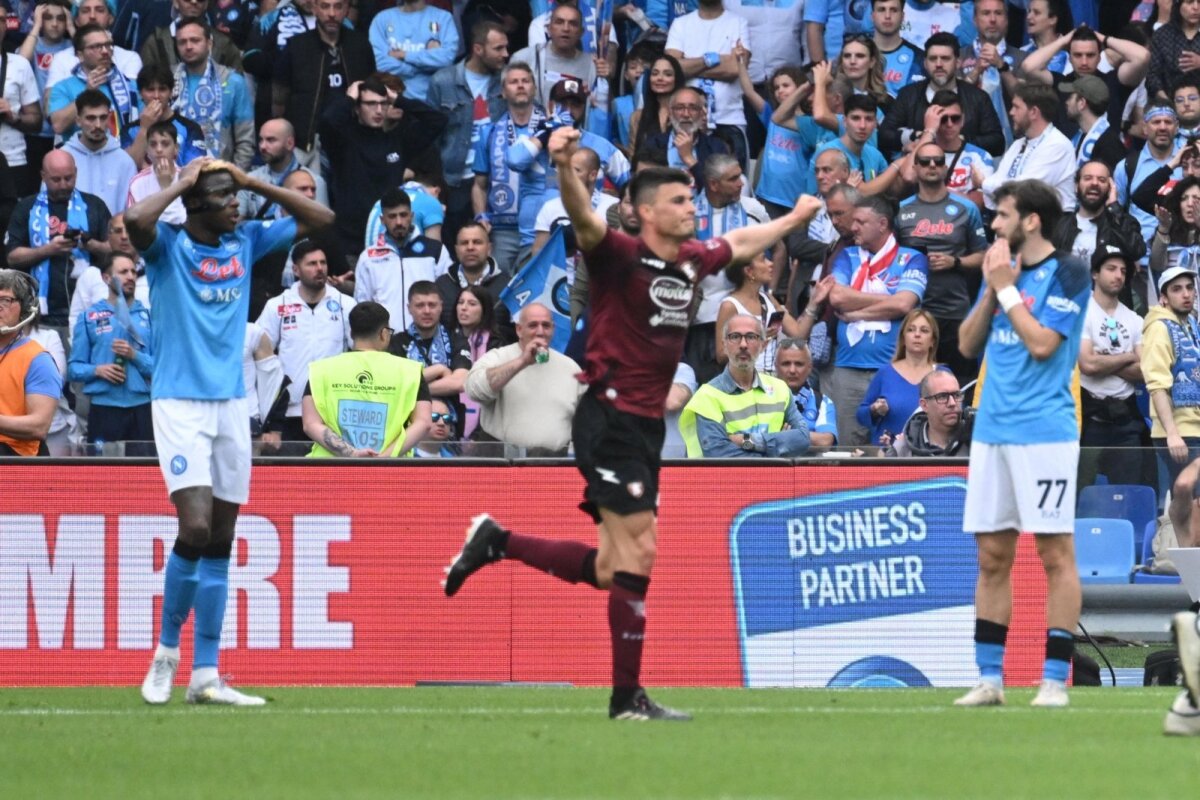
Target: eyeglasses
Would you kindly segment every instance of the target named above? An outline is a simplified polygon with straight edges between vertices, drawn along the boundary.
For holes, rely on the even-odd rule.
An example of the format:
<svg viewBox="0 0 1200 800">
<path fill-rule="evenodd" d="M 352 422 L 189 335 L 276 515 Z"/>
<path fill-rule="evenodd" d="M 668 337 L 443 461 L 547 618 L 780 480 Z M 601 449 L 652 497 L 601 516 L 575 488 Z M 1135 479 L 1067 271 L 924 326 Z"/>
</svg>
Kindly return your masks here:
<svg viewBox="0 0 1200 800">
<path fill-rule="evenodd" d="M 1194 93 L 1187 95 L 1176 95 L 1174 99 L 1175 103 L 1183 102 L 1194 103 L 1200 101 L 1200 95 Z"/>
<path fill-rule="evenodd" d="M 394 329 L 390 327 L 386 327 L 382 328 L 387 332 L 389 337 L 391 337 L 395 335 L 395 329 Z"/>
<path fill-rule="evenodd" d="M 16 298 L 12 297 L 0 297 L 0 309 L 7 309 L 15 305 L 19 302 Z"/>
<path fill-rule="evenodd" d="M 435 423 L 444 422 L 449 425 L 456 422 L 456 416 L 450 413 L 433 412 L 431 415 L 432 422 Z"/>
<path fill-rule="evenodd" d="M 763 336 L 757 333 L 727 333 L 724 340 L 735 343 L 740 342 L 753 343 L 763 341 Z"/>
<path fill-rule="evenodd" d="M 916 157 L 915 162 L 920 166 L 926 167 L 933 166 L 945 166 L 944 157 Z"/>
<path fill-rule="evenodd" d="M 684 111 L 694 113 L 699 113 L 702 111 L 702 107 L 697 104 L 677 104 L 670 106 L 670 111 L 680 112 Z"/>
<path fill-rule="evenodd" d="M 958 124 L 962 122 L 963 116 L 962 114 L 944 114 L 940 119 L 941 124 Z"/>
<path fill-rule="evenodd" d="M 952 398 L 957 405 L 961 405 L 964 397 L 964 393 L 960 391 L 956 392 L 943 392 L 925 396 L 923 399 L 932 401 L 938 405 L 943 406 L 948 405 Z"/>
<path fill-rule="evenodd" d="M 91 51 L 102 50 L 114 50 L 114 45 L 113 41 L 106 41 L 108 42 L 96 43 L 87 45 L 82 49 Z"/>
</svg>

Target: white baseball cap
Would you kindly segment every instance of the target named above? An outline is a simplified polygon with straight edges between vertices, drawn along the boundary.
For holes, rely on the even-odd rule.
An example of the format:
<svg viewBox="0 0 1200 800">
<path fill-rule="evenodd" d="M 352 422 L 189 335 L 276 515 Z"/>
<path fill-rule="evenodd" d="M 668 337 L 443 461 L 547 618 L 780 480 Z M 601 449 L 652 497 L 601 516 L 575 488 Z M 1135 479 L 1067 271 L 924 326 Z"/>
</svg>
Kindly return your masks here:
<svg viewBox="0 0 1200 800">
<path fill-rule="evenodd" d="M 1168 269 L 1161 275 L 1158 281 L 1158 288 L 1159 292 L 1164 291 L 1167 285 L 1180 276 L 1189 275 L 1195 277 L 1197 274 L 1196 270 L 1182 266 L 1176 266 Z"/>
</svg>

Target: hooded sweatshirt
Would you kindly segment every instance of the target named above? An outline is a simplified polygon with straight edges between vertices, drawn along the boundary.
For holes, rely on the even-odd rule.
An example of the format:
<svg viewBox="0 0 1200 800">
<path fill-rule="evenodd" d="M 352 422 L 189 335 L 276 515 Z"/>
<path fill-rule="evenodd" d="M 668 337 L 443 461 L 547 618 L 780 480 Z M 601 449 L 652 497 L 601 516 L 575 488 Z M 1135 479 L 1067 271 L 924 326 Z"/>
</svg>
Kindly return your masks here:
<svg viewBox="0 0 1200 800">
<path fill-rule="evenodd" d="M 81 142 L 80 133 L 76 133 L 63 147 L 74 158 L 78 173 L 76 183 L 77 190 L 95 195 L 103 201 L 113 216 L 126 209 L 129 186 L 138 171 L 133 159 L 122 150 L 119 141 L 110 134 L 105 144 L 99 151 L 93 152 Z"/>
<path fill-rule="evenodd" d="M 1178 320 L 1178 316 L 1168 308 L 1158 304 L 1150 309 L 1144 320 L 1141 364 L 1148 391 L 1163 390 L 1169 393 L 1175 381 L 1174 367 L 1177 360 L 1170 333 L 1163 321 Z M 1183 437 L 1200 437 L 1200 407 L 1175 407 L 1173 416 L 1179 435 Z M 1165 439 L 1167 434 L 1151 401 L 1152 438 Z"/>
</svg>

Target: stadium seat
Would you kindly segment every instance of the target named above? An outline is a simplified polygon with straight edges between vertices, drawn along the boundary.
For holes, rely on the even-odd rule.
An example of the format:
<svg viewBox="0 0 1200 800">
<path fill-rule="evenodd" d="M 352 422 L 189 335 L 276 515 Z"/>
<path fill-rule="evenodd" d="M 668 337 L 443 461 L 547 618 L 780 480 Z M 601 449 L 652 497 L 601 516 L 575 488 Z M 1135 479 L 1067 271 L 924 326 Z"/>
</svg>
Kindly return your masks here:
<svg viewBox="0 0 1200 800">
<path fill-rule="evenodd" d="M 1141 554 L 1143 534 L 1148 523 L 1157 519 L 1158 514 L 1157 497 L 1153 488 L 1139 485 L 1110 484 L 1084 487 L 1079 495 L 1076 517 L 1118 519 L 1130 521 L 1134 533 L 1135 553 Z"/>
<path fill-rule="evenodd" d="M 1142 541 L 1140 567 L 1133 575 L 1133 583 L 1140 584 L 1177 584 L 1181 582 L 1180 576 L 1165 574 L 1160 575 L 1144 572 L 1141 568 L 1149 568 L 1153 562 L 1153 541 L 1157 528 L 1157 521 L 1152 521 L 1145 527 Z"/>
<path fill-rule="evenodd" d="M 1082 584 L 1114 584 L 1129 583 L 1134 563 L 1134 538 L 1132 525 L 1125 519 L 1085 518 L 1076 518 L 1075 527 L 1075 541 L 1076 557 Z"/>
</svg>

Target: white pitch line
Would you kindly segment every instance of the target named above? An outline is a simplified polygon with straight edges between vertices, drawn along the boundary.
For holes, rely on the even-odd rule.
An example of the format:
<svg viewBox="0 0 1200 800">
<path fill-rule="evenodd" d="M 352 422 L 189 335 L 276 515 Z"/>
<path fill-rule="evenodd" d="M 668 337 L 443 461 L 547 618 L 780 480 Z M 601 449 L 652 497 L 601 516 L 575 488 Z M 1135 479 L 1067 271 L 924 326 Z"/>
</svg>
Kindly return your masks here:
<svg viewBox="0 0 1200 800">
<path fill-rule="evenodd" d="M 1088 707 L 1074 707 L 1061 712 L 1050 712 L 1025 706 L 1014 706 L 976 711 L 941 705 L 909 708 L 800 706 L 796 707 L 731 707 L 705 708 L 689 707 L 689 711 L 702 715 L 727 716 L 750 715 L 915 715 L 952 713 L 965 715 L 982 713 L 1059 715 L 1063 714 L 1142 715 L 1162 715 L 1163 707 L 1109 709 Z M 304 716 L 507 716 L 601 716 L 601 711 L 549 707 L 509 708 L 470 707 L 458 709 L 411 707 L 370 708 L 366 707 L 332 708 L 289 707 L 277 705 L 253 710 L 216 708 L 219 712 L 240 714 L 248 717 L 263 715 Z M 145 716 L 158 713 L 210 713 L 180 706 L 166 709 L 137 708 L 117 709 L 53 708 L 0 708 L 0 717 L 104 717 Z"/>
</svg>

